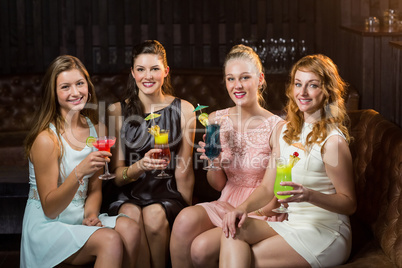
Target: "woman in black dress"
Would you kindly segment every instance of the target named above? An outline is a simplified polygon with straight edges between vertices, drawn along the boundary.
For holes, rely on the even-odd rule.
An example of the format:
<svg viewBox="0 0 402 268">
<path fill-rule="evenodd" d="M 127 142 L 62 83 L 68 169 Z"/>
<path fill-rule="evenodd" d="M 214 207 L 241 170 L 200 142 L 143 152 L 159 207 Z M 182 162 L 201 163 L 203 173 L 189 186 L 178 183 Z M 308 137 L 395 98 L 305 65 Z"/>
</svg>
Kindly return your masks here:
<svg viewBox="0 0 402 268">
<path fill-rule="evenodd" d="M 174 220 L 180 210 L 191 204 L 194 182 L 194 174 L 192 166 L 192 154 L 195 130 L 195 120 L 194 107 L 188 102 L 172 96 L 172 90 L 165 49 L 158 41 L 149 40 L 133 48 L 131 73 L 129 77 L 126 100 L 110 105 L 108 113 L 109 129 L 112 134 L 114 128 L 117 141 L 112 151 L 111 165 L 116 177 L 113 181 L 106 182 L 104 186 L 104 199 L 103 206 L 106 211 L 112 215 L 120 213 L 126 214 L 140 224 L 142 230 L 141 249 L 138 263 L 140 267 L 165 267 L 169 256 L 168 248 L 171 228 Z M 169 144 L 171 152 L 171 163 L 162 160 L 152 159 L 152 154 L 157 153 L 159 149 L 153 149 L 154 138 L 147 130 L 154 125 L 159 125 L 160 129 L 169 129 Z M 160 179 L 155 177 L 162 169 L 172 177 Z M 162 115 L 149 121 L 144 120 L 150 113 Z"/>
</svg>

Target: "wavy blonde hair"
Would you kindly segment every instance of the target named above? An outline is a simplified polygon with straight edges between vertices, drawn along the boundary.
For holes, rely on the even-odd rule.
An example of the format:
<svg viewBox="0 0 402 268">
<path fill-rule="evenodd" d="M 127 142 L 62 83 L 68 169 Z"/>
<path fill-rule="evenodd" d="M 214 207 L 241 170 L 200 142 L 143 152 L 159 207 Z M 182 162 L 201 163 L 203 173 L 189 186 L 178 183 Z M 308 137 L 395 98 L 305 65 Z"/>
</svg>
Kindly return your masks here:
<svg viewBox="0 0 402 268">
<path fill-rule="evenodd" d="M 284 140 L 290 145 L 295 141 L 299 140 L 304 121 L 304 115 L 299 109 L 294 98 L 293 94 L 295 75 L 298 70 L 306 72 L 312 72 L 320 78 L 321 82 L 321 88 L 324 94 L 324 98 L 320 110 L 320 119 L 314 123 L 312 132 L 306 138 L 305 145 L 309 151 L 315 143 L 319 144 L 324 141 L 329 133 L 336 128 L 340 130 L 345 136 L 348 143 L 350 142 L 350 137 L 347 126 L 349 122 L 344 102 L 344 97 L 346 89 L 346 84 L 340 76 L 337 67 L 329 57 L 319 54 L 306 56 L 299 60 L 293 67 L 290 74 L 290 82 L 287 88 L 286 93 L 288 100 L 286 107 L 288 126 L 284 133 Z"/>
</svg>

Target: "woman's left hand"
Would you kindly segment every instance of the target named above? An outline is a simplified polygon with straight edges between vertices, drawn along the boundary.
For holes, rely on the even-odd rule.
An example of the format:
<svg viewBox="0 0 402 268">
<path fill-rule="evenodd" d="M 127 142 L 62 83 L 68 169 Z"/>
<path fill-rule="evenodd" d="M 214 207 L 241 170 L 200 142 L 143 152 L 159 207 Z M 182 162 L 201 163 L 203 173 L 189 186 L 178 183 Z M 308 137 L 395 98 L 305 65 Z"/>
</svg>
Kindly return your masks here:
<svg viewBox="0 0 402 268">
<path fill-rule="evenodd" d="M 294 190 L 288 191 L 277 192 L 279 193 L 277 194 L 286 195 L 292 195 L 291 197 L 284 199 L 278 199 L 279 204 L 280 203 L 284 203 L 297 202 L 297 203 L 302 202 L 309 202 L 310 196 L 310 192 L 311 190 L 307 188 L 300 184 L 293 182 L 281 182 L 282 187 L 283 186 L 292 186 Z"/>
<path fill-rule="evenodd" d="M 91 217 L 84 218 L 83 222 L 82 223 L 83 225 L 92 226 L 97 226 L 101 227 L 102 226 L 102 222 L 100 221 L 98 217 L 90 216 Z"/>
</svg>

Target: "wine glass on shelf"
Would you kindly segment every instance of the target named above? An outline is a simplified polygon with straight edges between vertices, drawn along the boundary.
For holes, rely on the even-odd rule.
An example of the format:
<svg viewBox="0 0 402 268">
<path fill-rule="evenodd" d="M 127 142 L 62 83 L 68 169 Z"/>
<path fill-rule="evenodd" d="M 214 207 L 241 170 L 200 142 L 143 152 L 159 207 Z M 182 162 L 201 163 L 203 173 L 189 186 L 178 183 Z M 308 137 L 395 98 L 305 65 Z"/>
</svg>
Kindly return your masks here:
<svg viewBox="0 0 402 268">
<path fill-rule="evenodd" d="M 218 157 L 221 152 L 220 133 L 220 125 L 217 123 L 213 124 L 210 124 L 206 126 L 206 137 L 205 154 L 211 162 L 211 165 L 208 166 L 203 168 L 205 170 L 218 170 L 222 168 L 215 166 L 213 160 Z"/>
<path fill-rule="evenodd" d="M 154 136 L 154 149 L 161 149 L 161 152 L 155 153 L 152 156 L 153 159 L 161 159 L 165 160 L 169 164 L 171 156 L 168 139 L 169 135 L 169 130 L 165 130 L 161 129 L 159 133 L 159 135 Z M 165 170 L 161 170 L 161 173 L 155 176 L 155 177 L 161 179 L 166 178 L 170 178 L 173 176 L 165 172 Z"/>
<path fill-rule="evenodd" d="M 276 169 L 276 177 L 274 187 L 274 192 L 275 196 L 279 199 L 285 199 L 292 196 L 290 195 L 278 195 L 277 192 L 289 191 L 293 190 L 293 186 L 284 186 L 280 185 L 281 182 L 285 182 L 292 181 L 292 179 L 291 174 L 292 166 L 286 158 L 281 157 L 275 159 Z M 287 213 L 290 211 L 283 205 L 285 204 L 281 203 L 280 207 L 272 210 L 275 212 L 278 213 Z"/>
<path fill-rule="evenodd" d="M 95 148 L 96 148 L 100 151 L 105 151 L 110 152 L 110 148 L 114 145 L 116 141 L 116 137 L 112 136 L 100 136 L 102 137 L 98 137 L 95 139 L 97 140 L 92 143 Z M 105 169 L 105 173 L 99 176 L 99 179 L 104 180 L 114 179 L 116 177 L 115 174 L 113 174 L 109 173 L 108 164 L 106 161 Z"/>
</svg>

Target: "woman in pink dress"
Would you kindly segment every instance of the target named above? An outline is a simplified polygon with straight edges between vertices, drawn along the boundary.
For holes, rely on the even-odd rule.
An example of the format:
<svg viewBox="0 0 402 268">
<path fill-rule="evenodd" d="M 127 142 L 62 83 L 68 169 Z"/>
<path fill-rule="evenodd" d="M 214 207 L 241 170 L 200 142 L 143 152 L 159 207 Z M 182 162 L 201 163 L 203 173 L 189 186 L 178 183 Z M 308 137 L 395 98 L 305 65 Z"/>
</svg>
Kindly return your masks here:
<svg viewBox="0 0 402 268">
<path fill-rule="evenodd" d="M 213 267 L 218 265 L 222 220 L 225 214 L 235 208 L 245 200 L 262 181 L 271 153 L 271 136 L 278 124 L 282 119 L 263 108 L 261 104 L 262 92 L 266 86 L 262 64 L 257 54 L 249 47 L 242 45 L 235 45 L 226 57 L 224 67 L 226 87 L 229 95 L 235 104 L 234 107 L 216 111 L 210 115 L 209 122 L 218 121 L 221 126 L 220 136 L 222 148 L 222 152 L 219 158 L 214 160 L 215 164 L 222 168 L 218 170 L 208 170 L 207 177 L 209 184 L 215 189 L 221 192 L 221 197 L 216 201 L 208 203 L 203 203 L 183 209 L 177 217 L 173 227 L 170 245 L 172 263 L 173 267 Z M 267 220 L 267 216 L 272 216 L 276 214 L 261 207 L 249 216 Z M 199 152 L 204 152 L 205 143 L 200 142 Z"/>
</svg>

